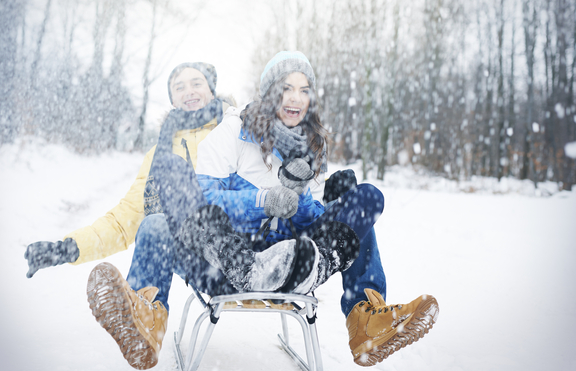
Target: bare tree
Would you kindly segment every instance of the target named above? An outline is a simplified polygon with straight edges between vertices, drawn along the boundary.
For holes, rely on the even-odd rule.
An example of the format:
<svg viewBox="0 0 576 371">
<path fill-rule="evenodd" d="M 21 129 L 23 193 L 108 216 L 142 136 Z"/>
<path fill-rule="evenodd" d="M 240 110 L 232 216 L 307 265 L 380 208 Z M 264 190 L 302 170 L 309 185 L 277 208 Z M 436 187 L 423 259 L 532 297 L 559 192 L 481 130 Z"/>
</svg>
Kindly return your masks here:
<svg viewBox="0 0 576 371">
<path fill-rule="evenodd" d="M 41 56 L 41 52 L 43 41 L 46 31 L 46 27 L 48 20 L 50 16 L 50 11 L 52 0 L 47 0 L 45 9 L 44 14 L 44 18 L 38 35 L 38 39 L 36 45 L 36 50 L 34 58 L 30 69 L 31 85 L 33 91 L 36 84 L 36 80 L 37 76 L 36 76 L 38 64 L 40 60 Z"/>
<path fill-rule="evenodd" d="M 135 149 L 144 150 L 144 144 L 145 122 L 148 101 L 150 81 L 149 72 L 152 58 L 152 54 L 154 43 L 156 37 L 155 33 L 157 13 L 157 0 L 151 0 L 152 4 L 152 19 L 150 33 L 150 37 L 148 45 L 148 51 L 146 60 L 142 79 L 143 89 L 143 95 L 141 112 L 138 119 L 138 134 L 134 144 Z"/>
<path fill-rule="evenodd" d="M 498 12 L 498 28 L 497 32 L 498 46 L 498 60 L 497 105 L 497 126 L 495 132 L 495 138 L 494 142 L 495 152 L 494 158 L 495 156 L 494 176 L 500 180 L 503 176 L 505 161 L 505 114 L 504 81 L 504 65 L 503 67 L 504 50 L 503 46 L 504 42 L 504 28 L 505 24 L 504 13 L 504 0 L 500 0 L 500 4 Z"/>
<path fill-rule="evenodd" d="M 380 143 L 378 133 L 388 128 L 380 128 L 378 124 L 380 109 L 376 95 L 379 91 L 378 87 L 378 75 L 381 65 L 381 58 L 379 54 L 379 47 L 382 43 L 379 30 L 378 23 L 384 21 L 384 16 L 381 11 L 385 6 L 376 0 L 372 0 L 365 4 L 366 23 L 363 23 L 366 28 L 363 32 L 367 37 L 364 44 L 363 69 L 363 90 L 362 94 L 363 104 L 363 123 L 362 164 L 363 179 L 367 179 L 369 170 L 374 164 L 378 164 L 378 161 L 374 161 L 374 157 L 378 156 L 385 161 L 386 153 L 385 144 Z"/>
<path fill-rule="evenodd" d="M 534 96 L 534 76 L 535 48 L 539 23 L 537 7 L 533 0 L 523 0 L 522 6 L 525 50 L 526 60 L 528 73 L 527 84 L 527 107 L 525 127 L 525 133 L 523 137 L 522 164 L 519 179 L 527 179 L 529 175 L 532 136 L 532 124 L 534 121 L 534 105 L 535 101 Z"/>
<path fill-rule="evenodd" d="M 511 139 L 514 134 L 516 123 L 516 100 L 515 91 L 516 93 L 515 78 L 516 36 L 516 11 L 517 1 L 513 0 L 513 13 L 511 24 L 512 22 L 510 56 L 510 72 L 508 80 L 509 88 L 508 115 L 507 120 L 506 140 L 507 164 L 503 176 L 507 177 L 511 174 L 512 162 L 513 158 L 512 157 L 513 150 L 512 149 Z"/>
<path fill-rule="evenodd" d="M 16 0 L 8 0 L 0 2 L 0 50 L 3 50 L 0 54 L 0 145 L 7 142 L 11 142 L 17 134 L 17 129 L 14 123 L 15 90 L 17 83 L 16 75 L 17 67 L 18 41 L 18 31 L 19 25 L 18 21 L 22 18 L 23 8 L 21 3 Z"/>
<path fill-rule="evenodd" d="M 400 8 L 399 1 L 396 1 L 393 8 L 392 23 L 393 21 L 393 34 L 391 42 L 391 47 L 386 56 L 386 73 L 385 73 L 387 84 L 385 92 L 386 101 L 384 107 L 386 110 L 380 126 L 380 133 L 379 150 L 376 157 L 377 173 L 377 179 L 383 180 L 385 175 L 388 150 L 389 133 L 394 124 L 395 110 L 395 103 L 394 99 L 397 94 L 399 65 L 399 44 L 400 14 Z"/>
<path fill-rule="evenodd" d="M 568 67 L 567 58 L 569 45 L 568 40 L 568 34 L 573 31 L 569 19 L 570 13 L 570 6 L 568 0 L 556 0 L 555 18 L 556 32 L 556 43 L 558 62 L 556 67 L 557 73 L 557 80 L 553 90 L 554 117 L 553 121 L 553 140 L 555 171 L 563 189 L 570 190 L 572 185 L 576 183 L 576 171 L 574 168 L 574 161 L 566 157 L 564 151 L 564 147 L 567 142 L 572 139 L 569 135 L 569 126 L 571 125 L 569 112 L 572 105 L 569 94 L 569 88 Z"/>
<path fill-rule="evenodd" d="M 186 39 L 189 29 L 201 14 L 207 2 L 203 2 L 197 5 L 194 18 L 180 10 L 172 7 L 170 0 L 149 0 L 151 7 L 151 19 L 150 34 L 142 78 L 142 88 L 143 94 L 141 107 L 137 125 L 137 134 L 134 143 L 134 148 L 140 150 L 145 150 L 146 144 L 144 139 L 148 104 L 149 102 L 149 88 L 154 81 L 160 76 L 164 69 L 168 67 L 166 61 L 170 60 L 170 52 L 164 59 L 164 63 L 160 57 L 158 62 L 153 63 L 154 48 L 156 41 L 163 31 L 158 29 L 161 23 L 162 18 L 170 16 L 171 22 L 169 28 L 179 25 L 183 27 L 182 35 L 179 45 Z M 156 65 L 158 71 L 153 71 L 153 65 Z M 175 46 L 173 53 L 178 49 Z"/>
</svg>

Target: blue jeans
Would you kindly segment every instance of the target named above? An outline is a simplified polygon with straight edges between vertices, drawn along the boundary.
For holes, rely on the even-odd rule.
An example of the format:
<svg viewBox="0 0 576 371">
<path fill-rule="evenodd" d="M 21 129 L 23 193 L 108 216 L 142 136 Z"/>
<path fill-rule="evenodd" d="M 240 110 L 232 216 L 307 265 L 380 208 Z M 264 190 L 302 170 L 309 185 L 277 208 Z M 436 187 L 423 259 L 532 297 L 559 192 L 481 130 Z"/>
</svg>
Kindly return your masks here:
<svg viewBox="0 0 576 371">
<path fill-rule="evenodd" d="M 228 294 L 236 292 L 221 271 L 211 266 L 207 261 L 191 252 L 192 260 L 184 266 L 174 257 L 178 244 L 172 237 L 186 219 L 196 209 L 206 204 L 206 200 L 198 183 L 194 169 L 176 155 L 162 155 L 151 169 L 156 175 L 156 184 L 165 214 L 158 214 L 147 216 L 140 225 L 136 237 L 134 254 L 127 280 L 131 287 L 136 291 L 144 287 L 153 286 L 160 290 L 157 297 L 168 309 L 168 297 L 173 273 L 194 283 L 197 289 L 210 295 Z M 384 197 L 377 188 L 369 184 L 360 184 L 343 195 L 327 209 L 323 215 L 299 233 L 311 236 L 324 222 L 337 221 L 347 224 L 355 231 L 361 241 L 359 256 L 349 269 L 343 272 L 343 286 L 344 292 L 341 302 L 342 311 L 347 316 L 355 304 L 365 299 L 364 288 L 373 288 L 385 296 L 386 285 L 375 237 L 373 226 L 384 209 Z"/>
<path fill-rule="evenodd" d="M 193 254 L 192 264 L 183 265 L 174 257 L 177 245 L 170 232 L 164 214 L 154 214 L 144 218 L 136 234 L 135 249 L 127 279 L 130 287 L 136 291 L 142 288 L 150 286 L 157 287 L 159 291 L 156 297 L 169 311 L 168 300 L 173 274 L 177 274 L 183 279 L 192 283 L 200 291 L 212 296 L 217 295 L 237 293 L 237 291 L 227 280 L 223 273 L 218 269 L 210 265 L 206 260 Z"/>
<path fill-rule="evenodd" d="M 356 304 L 363 300 L 367 300 L 363 289 L 369 288 L 379 292 L 386 300 L 386 279 L 381 262 L 374 229 L 372 228 L 365 237 L 361 240 L 360 247 L 360 254 L 350 268 L 342 272 L 342 284 L 344 292 L 341 299 L 341 309 L 346 317 Z"/>
<path fill-rule="evenodd" d="M 341 310 L 346 317 L 356 304 L 367 299 L 363 289 L 368 288 L 376 290 L 386 299 L 386 280 L 381 261 L 375 233 L 373 226 L 384 209 L 384 198 L 382 194 L 375 186 L 363 183 L 345 193 L 337 200 L 329 204 L 324 214 L 304 231 L 313 232 L 322 222 L 334 220 L 342 222 L 350 226 L 356 233 L 360 239 L 360 250 L 359 255 L 350 268 L 342 272 L 342 283 L 344 292 L 341 299 Z"/>
<path fill-rule="evenodd" d="M 192 264 L 184 266 L 174 259 L 175 255 L 176 244 L 170 232 L 164 214 L 156 214 L 145 217 L 138 230 L 136 237 L 135 249 L 127 280 L 130 286 L 136 291 L 147 286 L 153 286 L 160 289 L 156 299 L 161 301 L 168 310 L 168 298 L 173 274 L 177 274 L 182 278 L 193 283 L 197 289 L 210 295 L 229 294 L 236 292 L 221 271 L 213 267 L 201 257 L 193 256 Z M 356 222 L 357 234 L 362 235 L 359 256 L 348 270 L 342 272 L 342 283 L 344 292 L 340 302 L 342 311 L 346 316 L 357 303 L 366 299 L 363 288 L 371 288 L 386 296 L 386 284 L 384 272 L 381 263 L 374 230 L 371 223 L 365 223 L 366 219 L 353 217 L 348 208 L 341 208 L 348 198 L 344 195 L 342 204 L 328 209 L 323 217 L 316 222 L 341 219 L 345 216 Z M 315 230 L 313 224 L 306 232 Z"/>
</svg>

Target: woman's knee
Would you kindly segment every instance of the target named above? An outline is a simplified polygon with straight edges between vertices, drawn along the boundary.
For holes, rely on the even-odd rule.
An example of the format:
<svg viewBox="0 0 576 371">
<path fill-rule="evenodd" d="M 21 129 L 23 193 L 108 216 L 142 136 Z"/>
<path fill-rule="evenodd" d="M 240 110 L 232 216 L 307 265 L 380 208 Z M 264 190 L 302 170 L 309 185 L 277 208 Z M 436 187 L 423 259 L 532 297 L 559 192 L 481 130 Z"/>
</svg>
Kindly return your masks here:
<svg viewBox="0 0 576 371">
<path fill-rule="evenodd" d="M 356 188 L 356 193 L 361 196 L 361 201 L 365 207 L 370 209 L 374 213 L 381 214 L 384 209 L 385 200 L 383 194 L 378 188 L 371 184 L 367 183 L 360 183 Z"/>
</svg>

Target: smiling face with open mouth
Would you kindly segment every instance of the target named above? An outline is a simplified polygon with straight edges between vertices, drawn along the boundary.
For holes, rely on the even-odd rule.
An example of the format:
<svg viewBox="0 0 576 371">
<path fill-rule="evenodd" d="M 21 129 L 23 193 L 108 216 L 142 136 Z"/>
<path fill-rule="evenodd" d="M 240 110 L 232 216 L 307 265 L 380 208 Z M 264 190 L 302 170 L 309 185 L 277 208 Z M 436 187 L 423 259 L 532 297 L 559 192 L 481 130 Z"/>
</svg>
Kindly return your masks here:
<svg viewBox="0 0 576 371">
<path fill-rule="evenodd" d="M 174 107 L 183 109 L 185 111 L 195 111 L 200 109 L 207 105 L 214 97 L 211 91 L 205 76 L 199 71 L 193 68 L 185 68 L 174 78 L 170 85 L 172 100 Z"/>
<path fill-rule="evenodd" d="M 280 108 L 276 112 L 279 119 L 288 127 L 295 127 L 304 119 L 310 104 L 310 88 L 309 83 L 305 75 L 300 72 L 293 72 L 287 76 L 284 82 L 283 89 L 282 103 Z"/>
</svg>

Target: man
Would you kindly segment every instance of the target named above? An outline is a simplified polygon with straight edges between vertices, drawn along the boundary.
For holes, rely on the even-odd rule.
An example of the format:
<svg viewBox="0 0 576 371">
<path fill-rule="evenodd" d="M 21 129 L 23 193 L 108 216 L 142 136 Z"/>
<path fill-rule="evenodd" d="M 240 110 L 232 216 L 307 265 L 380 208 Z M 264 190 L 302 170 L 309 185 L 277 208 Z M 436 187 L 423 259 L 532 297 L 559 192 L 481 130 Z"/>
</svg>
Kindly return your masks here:
<svg viewBox="0 0 576 371">
<path fill-rule="evenodd" d="M 168 79 L 168 90 L 170 101 L 174 107 L 163 124 L 158 144 L 147 153 L 134 183 L 120 203 L 90 226 L 75 230 L 56 243 L 43 241 L 30 244 L 25 253 L 29 266 L 27 277 L 31 277 L 40 269 L 67 263 L 78 264 L 101 259 L 128 248 L 132 243 L 136 242 L 135 256 L 126 282 L 114 267 L 106 262 L 96 275 L 100 278 L 91 276 L 87 289 L 90 305 L 97 320 L 116 340 L 124 356 L 133 367 L 140 369 L 152 368 L 157 362 L 167 322 L 167 297 L 154 301 L 158 289 L 148 287 L 140 278 L 142 269 L 149 269 L 153 262 L 142 262 L 136 252 L 153 242 L 149 237 L 159 235 L 157 223 L 142 223 L 149 214 L 154 221 L 162 220 L 161 207 L 154 187 L 154 174 L 150 171 L 154 165 L 155 153 L 170 152 L 195 165 L 197 160 L 197 146 L 222 119 L 223 113 L 229 105 L 216 98 L 217 73 L 213 65 L 200 62 L 181 64 L 174 69 Z M 95 282 L 104 276 L 110 278 L 114 276 L 114 285 L 106 291 Z M 110 301 L 121 304 L 108 311 Z M 172 272 L 164 274 L 171 280 Z M 110 300 L 106 305 L 101 305 L 105 300 Z M 110 272 L 104 271 L 110 267 Z"/>
</svg>

